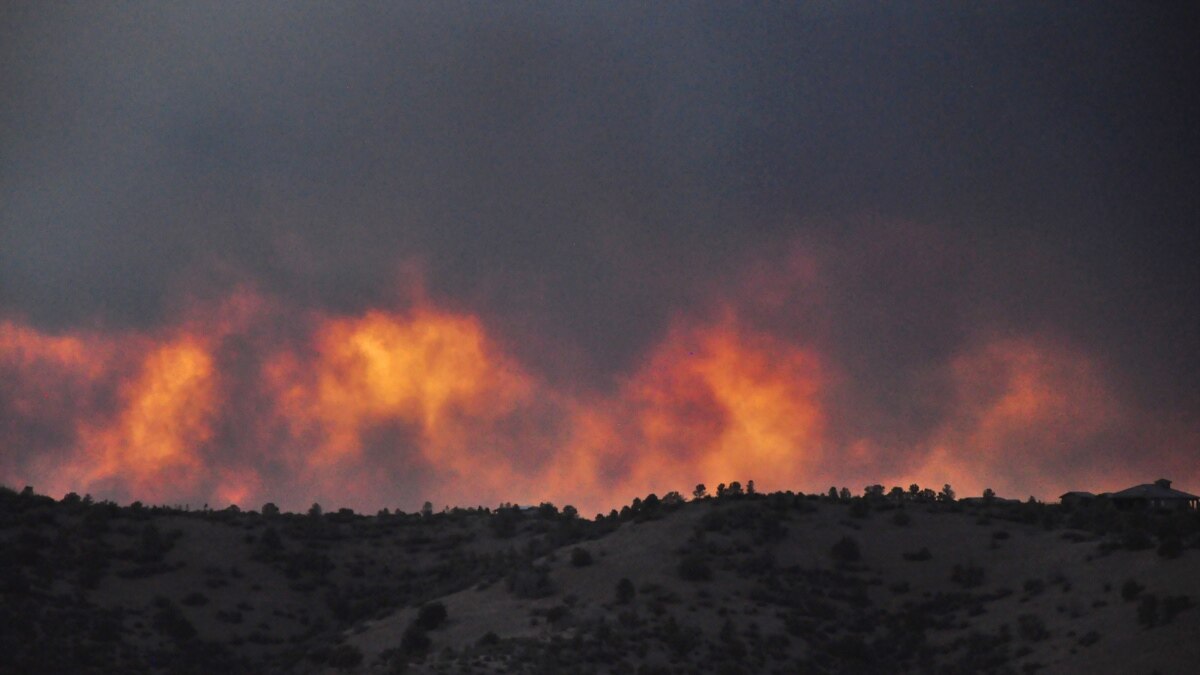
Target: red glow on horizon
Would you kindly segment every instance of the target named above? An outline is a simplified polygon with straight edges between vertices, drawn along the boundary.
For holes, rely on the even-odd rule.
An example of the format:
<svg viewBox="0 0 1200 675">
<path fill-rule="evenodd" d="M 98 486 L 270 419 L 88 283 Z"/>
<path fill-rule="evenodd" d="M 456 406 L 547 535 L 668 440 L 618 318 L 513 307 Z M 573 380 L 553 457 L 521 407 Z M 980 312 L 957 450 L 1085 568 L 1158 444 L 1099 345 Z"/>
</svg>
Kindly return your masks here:
<svg viewBox="0 0 1200 675">
<path fill-rule="evenodd" d="M 813 489 L 860 482 L 951 484 L 964 496 L 992 486 L 1002 494 L 1052 496 L 1057 490 L 1147 479 L 1138 467 L 1097 465 L 1076 454 L 1107 440 L 1129 417 L 1097 364 L 1065 345 L 1033 338 L 983 340 L 944 366 L 952 395 L 943 417 L 918 447 L 889 448 L 887 439 L 831 427 L 830 407 L 841 376 L 816 347 L 747 325 L 730 306 L 716 321 L 679 320 L 610 391 L 579 394 L 558 389 L 506 354 L 478 317 L 422 303 L 405 311 L 372 310 L 357 316 L 310 315 L 286 340 L 272 339 L 282 315 L 269 299 L 241 291 L 220 304 L 193 307 L 180 324 L 150 333 L 51 335 L 12 321 L 0 323 L 0 371 L 7 383 L 0 410 L 10 422 L 0 429 L 0 481 L 34 485 L 56 497 L 68 491 L 156 502 L 235 503 L 251 509 L 268 500 L 296 510 L 322 497 L 330 505 L 414 507 L 427 498 L 440 505 L 547 501 L 603 511 L 650 492 L 689 491 L 694 484 L 755 480 L 760 490 Z M 254 368 L 235 367 L 228 349 L 234 343 L 249 351 Z M 884 458 L 893 469 L 887 477 L 873 472 Z"/>
</svg>

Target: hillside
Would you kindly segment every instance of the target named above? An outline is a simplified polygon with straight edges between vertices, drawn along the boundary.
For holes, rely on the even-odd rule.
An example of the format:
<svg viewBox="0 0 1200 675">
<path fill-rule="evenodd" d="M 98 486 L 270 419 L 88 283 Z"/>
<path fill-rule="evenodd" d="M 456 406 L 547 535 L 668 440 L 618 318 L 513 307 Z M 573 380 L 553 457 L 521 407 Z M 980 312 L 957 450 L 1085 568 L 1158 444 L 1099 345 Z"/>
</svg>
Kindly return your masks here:
<svg viewBox="0 0 1200 675">
<path fill-rule="evenodd" d="M 917 498 L 844 500 L 784 493 L 691 500 L 648 497 L 604 518 L 582 520 L 569 509 L 454 509 L 442 513 L 361 515 L 348 512 L 293 514 L 127 507 L 1 491 L 0 505 L 0 672 L 609 672 L 616 673 L 765 672 L 1188 672 L 1199 657 L 1200 517 L 1117 512 L 1105 507 L 1073 512 L 1045 504 L 966 504 Z"/>
</svg>

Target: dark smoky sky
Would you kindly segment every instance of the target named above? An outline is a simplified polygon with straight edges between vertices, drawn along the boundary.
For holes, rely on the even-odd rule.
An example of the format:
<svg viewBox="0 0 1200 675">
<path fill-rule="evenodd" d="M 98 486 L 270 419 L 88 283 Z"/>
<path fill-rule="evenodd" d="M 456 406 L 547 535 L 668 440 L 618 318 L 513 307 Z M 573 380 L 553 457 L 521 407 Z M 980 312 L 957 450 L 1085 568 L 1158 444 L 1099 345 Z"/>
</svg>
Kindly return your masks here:
<svg viewBox="0 0 1200 675">
<path fill-rule="evenodd" d="M 420 278 L 427 296 L 478 313 L 532 370 L 583 387 L 612 385 L 681 312 L 701 311 L 755 274 L 768 276 L 798 250 L 816 260 L 817 276 L 760 319 L 781 331 L 809 332 L 832 352 L 860 394 L 900 418 L 922 414 L 897 394 L 904 382 L 981 331 L 1059 334 L 1099 355 L 1134 399 L 1194 418 L 1200 406 L 1200 226 L 1200 21 L 1195 3 L 452 3 L 5 3 L 0 9 L 0 312 L 45 330 L 149 328 L 171 320 L 183 298 L 248 284 L 299 306 L 349 314 L 405 298 L 405 280 Z"/>
</svg>

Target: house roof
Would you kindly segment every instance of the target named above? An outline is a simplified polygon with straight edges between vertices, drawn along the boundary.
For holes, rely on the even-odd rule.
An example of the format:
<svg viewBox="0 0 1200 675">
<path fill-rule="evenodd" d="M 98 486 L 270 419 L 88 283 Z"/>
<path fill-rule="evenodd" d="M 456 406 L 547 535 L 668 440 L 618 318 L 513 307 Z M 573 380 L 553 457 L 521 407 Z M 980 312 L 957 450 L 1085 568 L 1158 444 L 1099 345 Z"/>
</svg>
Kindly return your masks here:
<svg viewBox="0 0 1200 675">
<path fill-rule="evenodd" d="M 1094 498 L 1097 496 L 1091 492 L 1085 491 L 1069 491 L 1060 496 L 1060 499 L 1071 497 L 1086 498 Z"/>
<path fill-rule="evenodd" d="M 958 500 L 958 501 L 972 504 L 981 503 L 987 503 L 990 499 L 983 497 L 967 497 Z M 991 502 L 996 503 L 1022 503 L 1019 499 L 1006 498 L 997 496 L 991 497 Z"/>
<path fill-rule="evenodd" d="M 1141 499 L 1164 500 L 1193 500 L 1200 499 L 1198 496 L 1153 483 L 1149 483 L 1136 486 L 1111 494 L 1112 499 Z"/>
</svg>

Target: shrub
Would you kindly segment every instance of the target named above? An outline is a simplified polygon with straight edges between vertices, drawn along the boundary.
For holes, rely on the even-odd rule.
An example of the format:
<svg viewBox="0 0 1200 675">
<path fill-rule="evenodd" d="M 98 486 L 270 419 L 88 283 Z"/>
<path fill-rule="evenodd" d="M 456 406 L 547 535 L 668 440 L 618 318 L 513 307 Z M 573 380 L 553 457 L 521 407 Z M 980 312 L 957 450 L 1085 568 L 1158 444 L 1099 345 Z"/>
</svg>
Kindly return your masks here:
<svg viewBox="0 0 1200 675">
<path fill-rule="evenodd" d="M 242 612 L 237 610 L 219 610 L 216 614 L 217 620 L 226 623 L 235 624 L 241 624 L 244 618 Z"/>
<path fill-rule="evenodd" d="M 155 601 L 159 610 L 153 615 L 152 623 L 157 631 L 175 640 L 185 640 L 195 636 L 196 632 L 194 627 L 177 606 L 163 599 Z"/>
<path fill-rule="evenodd" d="M 1153 542 L 1149 535 L 1140 530 L 1131 530 L 1124 535 L 1122 543 L 1124 547 L 1129 550 L 1145 550 L 1153 547 Z"/>
<path fill-rule="evenodd" d="M 1045 583 L 1041 579 L 1033 578 L 1029 578 L 1024 583 L 1023 587 L 1026 593 L 1032 596 L 1040 595 L 1045 589 Z"/>
<path fill-rule="evenodd" d="M 972 588 L 977 587 L 983 584 L 985 573 L 982 567 L 969 563 L 965 565 L 955 565 L 952 574 L 951 579 L 953 582 L 961 584 L 964 588 Z"/>
<path fill-rule="evenodd" d="M 549 578 L 549 571 L 546 567 L 531 566 L 513 571 L 507 578 L 508 589 L 520 598 L 534 599 L 548 596 L 554 594 L 554 587 Z"/>
<path fill-rule="evenodd" d="M 364 657 L 360 649 L 352 645 L 346 644 L 341 644 L 331 650 L 328 655 L 327 664 L 332 667 L 342 669 L 351 669 L 359 666 L 362 662 Z"/>
<path fill-rule="evenodd" d="M 1183 545 L 1181 539 L 1175 536 L 1169 536 L 1163 538 L 1157 550 L 1159 556 L 1170 559 L 1178 558 L 1183 553 Z"/>
<path fill-rule="evenodd" d="M 932 554 L 927 547 L 923 547 L 916 552 L 907 552 L 903 554 L 903 558 L 908 561 L 917 561 L 917 562 L 930 560 L 932 558 Z"/>
<path fill-rule="evenodd" d="M 567 617 L 571 611 L 566 605 L 557 605 L 548 609 L 546 613 L 546 618 L 549 623 L 557 623 Z"/>
<path fill-rule="evenodd" d="M 1158 622 L 1158 597 L 1153 594 L 1145 594 L 1142 597 L 1138 607 L 1137 615 L 1139 624 L 1147 627 L 1147 628 L 1155 626 Z"/>
<path fill-rule="evenodd" d="M 401 649 L 406 655 L 413 656 L 421 656 L 427 653 L 431 646 L 431 641 L 426 632 L 414 623 L 407 628 L 402 636 L 401 645 Z"/>
<path fill-rule="evenodd" d="M 588 550 L 581 547 L 576 547 L 572 549 L 571 556 L 571 564 L 576 567 L 581 567 L 591 565 L 593 561 L 592 556 Z"/>
<path fill-rule="evenodd" d="M 1163 599 L 1163 623 L 1170 623 L 1178 613 L 1192 607 L 1192 602 L 1190 597 L 1185 595 L 1168 596 Z"/>
<path fill-rule="evenodd" d="M 439 602 L 431 602 L 420 607 L 415 623 L 420 628 L 427 631 L 436 629 L 442 625 L 447 618 L 447 610 L 443 603 Z"/>
<path fill-rule="evenodd" d="M 282 539 L 275 528 L 268 526 L 264 531 L 259 541 L 259 543 L 264 552 L 271 554 L 281 551 L 284 547 Z"/>
<path fill-rule="evenodd" d="M 618 603 L 623 604 L 627 604 L 633 600 L 636 594 L 636 590 L 632 582 L 627 578 L 621 578 L 616 585 L 616 598 Z"/>
<path fill-rule="evenodd" d="M 1018 632 L 1021 637 L 1027 641 L 1036 642 L 1046 639 L 1049 635 L 1044 622 L 1040 617 L 1032 614 L 1023 614 L 1018 617 Z"/>
<path fill-rule="evenodd" d="M 206 605 L 209 601 L 209 599 L 204 593 L 196 591 L 189 594 L 182 599 L 181 603 L 186 606 L 191 606 L 193 607 Z"/>
<path fill-rule="evenodd" d="M 1128 602 L 1137 598 L 1144 589 L 1144 586 L 1129 578 L 1121 587 L 1121 595 L 1122 599 Z"/>
<path fill-rule="evenodd" d="M 836 562 L 843 563 L 855 562 L 861 559 L 861 553 L 858 543 L 853 539 L 847 536 L 843 536 L 839 541 L 835 543 L 831 550 L 831 554 Z"/>
<path fill-rule="evenodd" d="M 705 560 L 700 555 L 692 554 L 684 557 L 679 564 L 678 571 L 682 579 L 689 581 L 705 581 L 710 580 L 712 576 L 712 572 Z"/>
</svg>

